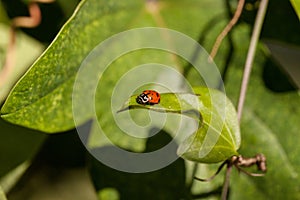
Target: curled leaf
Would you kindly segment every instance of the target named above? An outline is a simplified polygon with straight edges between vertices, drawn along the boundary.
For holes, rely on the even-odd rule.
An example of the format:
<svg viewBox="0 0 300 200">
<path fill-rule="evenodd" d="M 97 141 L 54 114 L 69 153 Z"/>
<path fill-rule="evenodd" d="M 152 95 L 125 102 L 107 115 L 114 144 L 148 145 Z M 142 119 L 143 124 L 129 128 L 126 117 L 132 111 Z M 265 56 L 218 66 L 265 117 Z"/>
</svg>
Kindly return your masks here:
<svg viewBox="0 0 300 200">
<path fill-rule="evenodd" d="M 230 101 L 225 94 L 217 90 L 204 87 L 194 88 L 194 93 L 162 93 L 160 103 L 156 105 L 142 105 L 137 103 L 136 100 L 137 95 L 133 95 L 123 106 L 119 112 L 130 109 L 146 109 L 158 112 L 175 113 L 185 115 L 198 120 L 199 124 L 197 131 L 190 135 L 186 136 L 184 141 L 180 145 L 177 153 L 185 159 L 203 163 L 215 163 L 223 161 L 235 155 L 238 155 L 237 151 L 241 143 L 239 126 L 235 109 Z"/>
</svg>

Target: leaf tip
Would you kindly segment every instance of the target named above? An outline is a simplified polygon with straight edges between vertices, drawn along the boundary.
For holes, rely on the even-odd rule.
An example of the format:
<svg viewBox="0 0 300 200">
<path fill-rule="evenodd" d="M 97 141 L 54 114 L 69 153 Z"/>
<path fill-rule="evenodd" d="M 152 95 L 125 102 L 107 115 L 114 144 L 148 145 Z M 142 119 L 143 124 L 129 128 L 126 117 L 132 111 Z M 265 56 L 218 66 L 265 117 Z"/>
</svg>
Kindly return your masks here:
<svg viewBox="0 0 300 200">
<path fill-rule="evenodd" d="M 120 108 L 116 113 L 117 113 L 117 114 L 124 111 L 129 110 L 129 106 L 127 107 Z"/>
</svg>

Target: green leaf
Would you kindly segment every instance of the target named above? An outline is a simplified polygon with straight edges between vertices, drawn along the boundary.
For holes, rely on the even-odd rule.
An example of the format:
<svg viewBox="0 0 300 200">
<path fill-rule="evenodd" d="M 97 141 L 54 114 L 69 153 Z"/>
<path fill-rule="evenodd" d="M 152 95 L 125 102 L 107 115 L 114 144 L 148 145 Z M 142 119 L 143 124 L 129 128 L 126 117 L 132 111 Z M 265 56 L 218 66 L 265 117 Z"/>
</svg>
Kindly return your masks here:
<svg viewBox="0 0 300 200">
<path fill-rule="evenodd" d="M 299 107 L 300 103 L 299 91 L 275 93 L 267 89 L 262 79 L 265 62 L 267 57 L 260 48 L 257 53 L 248 87 L 245 105 L 241 123 L 242 143 L 239 152 L 245 156 L 252 156 L 258 153 L 262 153 L 266 156 L 268 171 L 264 177 L 249 177 L 241 174 L 239 175 L 235 174 L 232 178 L 231 185 L 230 199 L 253 199 L 255 194 L 255 199 L 300 199 L 299 187 L 300 183 L 299 179 L 300 167 L 299 141 L 298 141 L 300 126 L 300 111 Z M 227 75 L 226 90 L 228 96 L 232 99 L 238 99 L 239 92 L 236 88 L 240 83 L 243 72 L 241 66 L 241 61 L 244 60 L 247 54 L 247 46 L 241 46 Z M 247 27 L 241 26 L 235 30 L 234 37 L 237 43 L 242 43 L 242 41 L 247 41 L 247 34 L 240 35 L 240 31 L 250 31 Z"/>
<path fill-rule="evenodd" d="M 142 8 L 142 1 L 137 1 L 133 0 L 124 2 L 125 1 L 111 0 L 109 1 L 87 0 L 81 2 L 75 13 L 71 18 L 64 26 L 56 38 L 43 55 L 38 59 L 27 73 L 21 80 L 9 96 L 1 111 L 2 117 L 6 120 L 16 124 L 52 133 L 64 131 L 75 127 L 72 115 L 72 91 L 76 73 L 82 61 L 95 46 L 110 36 L 123 30 L 125 25 L 129 26 L 132 22 L 137 14 Z M 116 19 L 120 19 L 116 24 Z"/>
<path fill-rule="evenodd" d="M 19 31 L 16 35 L 16 41 L 15 60 L 12 65 L 7 76 L 0 81 L 0 102 L 2 103 L 5 99 L 12 88 L 17 81 L 25 72 L 33 62 L 41 53 L 43 50 L 43 45 L 39 43 L 35 40 L 24 34 Z M 5 60 L 5 56 L 6 54 L 5 49 L 7 48 L 10 35 L 10 27 L 0 23 L 0 39 L 1 37 L 0 46 L 0 72 Z"/>
<path fill-rule="evenodd" d="M 114 0 L 104 1 L 86 0 L 81 3 L 71 19 L 66 23 L 54 41 L 19 82 L 10 94 L 1 111 L 2 117 L 9 122 L 50 133 L 55 133 L 67 130 L 75 127 L 72 105 L 72 96 L 75 78 L 82 62 L 96 46 L 114 34 L 137 27 L 162 26 L 156 21 L 157 17 L 149 11 L 145 2 L 132 0 L 126 2 Z M 97 88 L 95 103 L 91 104 L 82 101 L 81 114 L 77 126 L 91 119 L 95 119 L 89 135 L 88 143 L 92 146 L 99 146 L 107 144 L 101 135 L 99 137 L 99 130 L 95 127 L 100 124 L 106 135 L 116 145 L 136 151 L 143 151 L 145 140 L 125 135 L 115 124 L 114 114 L 115 110 L 111 110 L 111 101 L 115 90 L 115 86 L 126 73 L 135 67 L 148 63 L 157 63 L 172 67 L 181 72 L 186 61 L 177 57 L 174 62 L 174 55 L 160 50 L 156 51 L 149 49 L 139 51 L 129 52 L 115 60 L 103 74 L 90 72 L 91 77 L 86 81 L 88 85 L 96 74 L 96 81 L 101 77 L 101 82 Z M 213 4 L 210 0 L 185 2 L 169 0 L 157 5 L 167 27 L 180 31 L 196 39 L 199 34 L 199 27 L 203 27 L 206 22 L 201 18 L 210 19 L 220 12 L 221 4 Z M 181 80 L 174 77 L 162 70 L 156 70 L 154 75 L 144 74 L 152 83 L 162 79 L 173 85 L 176 91 L 181 91 Z M 125 44 L 132 45 L 132 36 L 116 43 L 117 47 L 124 48 Z M 180 45 L 178 49 L 185 52 L 194 51 L 194 45 Z M 199 19 L 198 27 L 187 24 L 185 19 Z M 103 66 L 100 58 L 94 61 L 95 66 L 99 68 Z M 96 106 L 96 117 L 88 111 L 91 106 Z M 132 93 L 126 95 L 125 99 L 122 99 L 122 90 L 116 97 L 122 101 L 128 98 Z M 182 12 L 182 6 L 188 7 L 188 12 Z M 203 6 L 206 8 L 200 14 L 198 8 Z M 210 82 L 216 82 L 215 77 L 209 77 Z M 124 87 L 123 93 L 128 91 L 128 87 Z M 174 126 L 169 125 L 170 129 L 174 130 Z M 189 47 L 189 51 L 185 51 L 185 47 Z M 131 83 L 137 87 L 136 81 Z M 149 39 L 151 45 L 154 39 Z M 136 37 L 134 41 L 139 41 Z M 178 23 L 179 18 L 182 22 Z M 138 81 L 143 79 L 139 77 Z M 97 55 L 94 57 L 102 57 Z"/>
<path fill-rule="evenodd" d="M 298 17 L 300 21 L 300 0 L 290 0 L 298 16 Z"/>
<path fill-rule="evenodd" d="M 30 162 L 29 160 L 24 162 L 15 168 L 10 170 L 8 173 L 1 177 L 0 184 L 1 185 L 4 192 L 8 192 L 12 190 L 15 185 L 19 182 L 21 178 L 26 172 L 26 170 L 28 170 L 31 160 Z"/>
<path fill-rule="evenodd" d="M 9 23 L 9 19 L 7 15 L 6 14 L 5 10 L 3 6 L 3 4 L 4 3 L 0 2 L 0 23 L 10 24 Z"/>
<path fill-rule="evenodd" d="M 98 197 L 99 199 L 108 200 L 116 200 L 120 199 L 119 194 L 117 190 L 113 188 L 105 188 L 101 190 L 98 193 Z"/>
<path fill-rule="evenodd" d="M 0 177 L 2 176 L 22 163 L 33 158 L 43 143 L 46 137 L 46 135 L 36 131 L 31 130 L 11 124 L 6 122 L 0 118 L 0 164 L 1 162 L 0 169 Z"/>
<path fill-rule="evenodd" d="M 120 112 L 129 109 L 146 109 L 158 112 L 174 113 L 186 115 L 198 120 L 199 126 L 197 131 L 185 139 L 179 146 L 178 153 L 180 155 L 185 159 L 203 163 L 214 163 L 223 161 L 234 155 L 238 155 L 237 151 L 241 142 L 238 122 L 235 109 L 229 99 L 221 92 L 217 90 L 206 88 L 208 87 L 198 87 L 193 89 L 195 94 L 189 93 L 161 93 L 161 99 L 159 104 L 155 105 L 142 105 L 137 103 L 136 100 L 137 95 L 133 95 L 124 105 Z"/>
<path fill-rule="evenodd" d="M 114 34 L 136 27 L 161 26 L 154 20 L 158 18 L 147 10 L 145 2 L 132 0 L 126 2 L 114 0 L 106 1 L 86 0 L 81 2 L 74 14 L 64 26 L 56 38 L 44 53 L 34 64 L 22 79 L 18 83 L 9 96 L 1 110 L 1 117 L 12 123 L 50 133 L 55 133 L 67 130 L 75 127 L 72 112 L 72 95 L 75 77 L 82 62 L 91 51 L 99 44 Z M 196 38 L 198 37 L 199 28 L 190 26 L 184 22 L 187 18 L 197 18 L 201 19 L 200 14 L 205 16 L 205 18 L 210 18 L 220 11 L 220 7 L 207 0 L 200 3 L 197 1 L 192 1 L 188 4 L 178 1 L 164 1 L 163 5 L 158 4 L 165 21 L 168 25 L 167 27 L 181 31 Z M 102 76 L 106 81 L 105 88 L 98 89 L 106 94 L 101 93 L 101 99 L 110 99 L 114 85 L 126 71 L 130 69 L 136 64 L 155 62 L 171 66 L 177 65 L 169 54 L 161 51 L 155 53 L 146 50 L 142 52 L 133 52 L 133 56 L 126 60 L 126 54 L 112 64 L 116 67 L 110 71 L 109 75 Z M 83 123 L 91 118 L 90 113 L 82 115 L 80 122 Z M 198 7 L 204 4 L 211 9 L 207 9 L 202 13 L 198 13 Z M 103 112 L 107 112 L 107 105 L 97 111 L 97 115 L 103 116 Z M 180 15 L 183 23 L 178 23 L 178 20 L 173 20 L 176 15 Z M 182 5 L 189 7 L 189 12 L 182 12 Z M 113 118 L 109 116 L 105 123 L 111 125 Z M 199 20 L 199 26 L 203 26 L 206 22 Z M 100 107 L 99 104 L 97 100 L 96 107 Z M 157 77 L 161 76 L 161 73 L 157 73 Z M 121 48 L 124 44 L 120 42 Z M 118 139 L 116 141 L 127 141 Z M 130 43 L 133 43 L 130 37 Z"/>
<path fill-rule="evenodd" d="M 3 191 L 1 185 L 0 188 L 0 200 L 7 200 L 7 199 L 4 192 Z"/>
<path fill-rule="evenodd" d="M 94 102 L 88 103 L 90 99 L 95 99 L 96 118 L 93 122 L 88 141 L 88 146 L 93 148 L 108 145 L 114 144 L 120 147 L 133 150 L 134 151 L 142 151 L 144 147 L 144 139 L 142 139 L 148 135 L 148 131 L 137 129 L 130 132 L 130 134 L 123 134 L 127 131 L 120 130 L 115 124 L 118 117 L 115 113 L 119 107 L 116 110 L 114 105 L 122 104 L 136 89 L 141 84 L 141 80 L 155 83 L 162 79 L 166 82 L 172 85 L 175 90 L 183 90 L 179 87 L 182 80 L 179 78 L 170 76 L 170 71 L 164 71 L 160 69 L 157 69 L 154 63 L 159 63 L 168 66 L 172 66 L 175 64 L 168 53 L 160 51 L 149 50 L 138 51 L 127 53 L 111 64 L 102 75 L 97 88 L 93 88 L 93 83 L 91 82 L 101 75 L 92 67 L 100 65 L 97 63 L 104 63 L 101 59 L 98 60 L 97 54 L 91 57 L 95 59 L 86 67 L 81 71 L 85 71 L 86 75 L 83 77 L 88 77 L 88 79 L 83 79 L 81 84 L 78 84 L 84 94 L 79 95 L 77 105 L 80 114 L 77 114 L 79 121 L 91 117 Z M 135 72 L 133 77 L 128 81 L 118 87 L 115 86 L 122 80 L 124 75 L 126 75 L 133 71 Z M 151 63 L 144 68 L 144 70 L 135 71 L 132 66 L 138 66 L 142 64 Z M 122 47 L 129 42 L 124 39 L 119 47 L 122 49 Z M 171 128 L 167 130 L 170 131 L 173 136 L 175 131 Z M 97 89 L 96 96 L 90 93 Z M 209 81 L 216 82 L 216 80 L 211 77 Z M 140 36 L 136 35 L 135 37 L 137 41 Z M 110 51 L 106 47 L 105 53 Z M 178 49 L 184 49 L 180 45 Z M 186 45 L 189 47 L 193 47 L 193 45 Z M 131 137 L 134 132 L 135 137 Z M 162 90 L 166 90 L 165 88 L 161 88 Z M 125 117 L 127 121 L 128 123 L 128 118 Z M 171 126 L 178 123 L 173 123 Z M 100 124 L 101 129 L 98 128 Z M 115 52 L 111 52 L 113 55 Z"/>
<path fill-rule="evenodd" d="M 153 105 L 145 105 L 139 104 L 136 102 L 136 98 L 140 95 L 138 94 L 134 95 L 129 98 L 129 99 L 118 112 L 120 112 L 131 109 L 146 109 L 164 113 L 164 112 L 182 114 L 192 117 L 197 120 L 202 121 L 202 118 L 197 109 L 198 94 L 186 93 L 161 93 L 161 99 L 159 104 Z"/>
<path fill-rule="evenodd" d="M 295 166 L 295 162 L 300 159 L 296 158 L 295 152 L 286 152 L 285 145 L 286 142 L 280 140 L 276 135 L 277 133 L 268 124 L 270 120 L 269 112 L 264 114 L 263 120 L 257 112 L 253 108 L 246 107 L 241 126 L 243 137 L 242 147 L 240 150 L 241 154 L 246 155 L 254 155 L 258 153 L 262 153 L 266 156 L 268 171 L 264 177 L 257 178 L 240 175 L 235 174 L 232 178 L 233 186 L 232 184 L 233 199 L 252 199 L 251 197 L 253 193 L 257 194 L 257 199 L 281 199 L 285 198 L 292 199 L 299 199 L 300 194 L 297 188 L 300 183 L 298 178 L 299 174 L 299 170 Z M 289 134 L 294 134 L 292 129 L 291 132 L 287 132 L 286 136 L 292 136 Z M 289 116 L 288 118 L 293 121 L 294 116 Z M 272 124 L 280 130 L 278 125 Z M 239 192 L 244 190 L 247 188 L 246 192 Z M 274 187 L 274 183 L 276 183 L 276 187 Z M 286 116 L 283 111 L 283 116 Z"/>
</svg>

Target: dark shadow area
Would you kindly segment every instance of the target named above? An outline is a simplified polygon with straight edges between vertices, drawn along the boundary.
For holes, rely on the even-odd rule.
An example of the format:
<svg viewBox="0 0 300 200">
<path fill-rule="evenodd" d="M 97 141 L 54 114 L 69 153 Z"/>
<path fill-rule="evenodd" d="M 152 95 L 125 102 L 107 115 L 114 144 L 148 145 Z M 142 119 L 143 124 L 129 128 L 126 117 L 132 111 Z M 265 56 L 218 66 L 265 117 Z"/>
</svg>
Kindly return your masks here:
<svg viewBox="0 0 300 200">
<path fill-rule="evenodd" d="M 300 44 L 300 31 L 299 20 L 295 11 L 290 2 L 291 1 L 273 0 L 268 2 L 268 7 L 264 23 L 262 29 L 261 38 L 265 38 L 283 41 L 287 43 Z M 241 18 L 242 20 L 253 26 L 259 3 L 259 1 L 255 0 L 246 0 L 247 7 L 251 7 L 251 9 L 244 9 Z"/>
<path fill-rule="evenodd" d="M 187 196 L 188 193 L 185 186 L 185 165 L 183 159 L 179 158 L 171 164 L 166 167 L 156 171 L 147 173 L 139 173 L 135 174 L 118 171 L 104 165 L 92 157 L 91 174 L 97 191 L 108 187 L 112 187 L 118 190 L 121 200 L 129 199 L 133 200 L 138 199 L 172 200 L 181 199 Z M 145 152 L 151 152 L 159 149 L 169 143 L 173 139 L 170 135 L 163 131 L 161 131 L 147 140 Z M 176 154 L 176 150 L 172 153 Z"/>
<path fill-rule="evenodd" d="M 86 166 L 86 154 L 87 152 L 85 148 L 82 144 L 75 130 L 72 130 L 67 132 L 50 135 L 43 144 L 39 152 L 32 161 L 29 167 L 8 194 L 8 199 L 12 200 L 37 199 L 43 199 L 47 198 L 54 199 L 81 199 L 94 199 L 95 194 Z M 73 191 L 79 189 L 81 191 Z"/>
<path fill-rule="evenodd" d="M 265 86 L 269 89 L 274 92 L 279 92 L 277 93 L 284 92 L 295 91 L 297 90 L 289 78 L 271 58 L 270 58 L 266 60 L 266 62 L 264 66 L 263 73 L 262 75 Z"/>
<path fill-rule="evenodd" d="M 0 142 L 0 178 L 13 169 L 25 161 L 34 157 L 36 153 L 39 149 L 46 137 L 44 133 L 36 131 L 19 126 L 10 123 L 0 118 L 0 133 L 1 137 Z"/>
<path fill-rule="evenodd" d="M 186 184 L 186 169 L 184 160 L 179 158 L 166 167 L 152 172 L 144 173 L 127 173 L 113 169 L 103 164 L 91 156 L 87 157 L 88 153 L 75 129 L 67 132 L 57 134 L 49 135 L 28 168 L 7 195 L 9 200 L 39 199 L 50 198 L 59 200 L 66 199 L 71 199 L 75 200 L 79 199 L 94 200 L 99 199 L 96 195 L 100 190 L 108 188 L 113 188 L 117 190 L 121 200 L 141 200 L 139 199 L 172 200 L 195 199 L 220 196 L 221 191 L 221 187 L 205 193 L 197 194 L 191 194 L 190 188 Z M 177 156 L 176 151 L 178 147 L 170 135 L 166 131 L 161 131 L 153 136 L 148 138 L 144 153 L 149 153 L 159 150 L 168 144 L 172 145 L 169 152 L 169 155 L 163 154 L 161 159 Z M 89 130 L 92 123 L 88 122 L 78 128 L 82 130 Z M 149 134 L 157 132 L 154 128 Z M 104 150 L 111 147 L 102 147 Z"/>
</svg>

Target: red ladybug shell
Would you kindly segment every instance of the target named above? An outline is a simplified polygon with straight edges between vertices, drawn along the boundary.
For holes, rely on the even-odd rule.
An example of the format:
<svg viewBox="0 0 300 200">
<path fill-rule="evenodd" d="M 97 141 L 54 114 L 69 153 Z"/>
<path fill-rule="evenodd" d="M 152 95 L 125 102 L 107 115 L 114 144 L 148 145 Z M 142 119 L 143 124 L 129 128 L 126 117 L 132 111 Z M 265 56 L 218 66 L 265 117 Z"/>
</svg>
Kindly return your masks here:
<svg viewBox="0 0 300 200">
<path fill-rule="evenodd" d="M 153 90 L 146 90 L 136 98 L 136 102 L 140 104 L 150 104 L 148 105 L 158 104 L 160 101 L 160 94 L 157 92 Z"/>
</svg>

